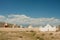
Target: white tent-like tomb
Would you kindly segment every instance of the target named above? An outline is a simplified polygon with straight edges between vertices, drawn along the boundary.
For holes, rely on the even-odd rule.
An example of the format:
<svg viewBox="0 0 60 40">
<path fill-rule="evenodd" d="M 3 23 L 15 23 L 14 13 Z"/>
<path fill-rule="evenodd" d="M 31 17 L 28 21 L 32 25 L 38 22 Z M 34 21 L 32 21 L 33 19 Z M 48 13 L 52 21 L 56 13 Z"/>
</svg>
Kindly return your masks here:
<svg viewBox="0 0 60 40">
<path fill-rule="evenodd" d="M 32 25 L 29 25 L 28 28 L 33 28 Z"/>
<path fill-rule="evenodd" d="M 46 26 L 42 27 L 39 28 L 39 31 L 56 31 L 56 26 L 52 26 L 48 24 Z"/>
</svg>

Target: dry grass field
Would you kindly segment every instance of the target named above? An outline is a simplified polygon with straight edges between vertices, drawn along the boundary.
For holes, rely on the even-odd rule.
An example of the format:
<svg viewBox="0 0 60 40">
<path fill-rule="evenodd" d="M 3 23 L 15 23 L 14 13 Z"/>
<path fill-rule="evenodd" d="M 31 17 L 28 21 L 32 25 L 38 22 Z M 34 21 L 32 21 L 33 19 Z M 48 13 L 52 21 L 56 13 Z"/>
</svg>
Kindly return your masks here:
<svg viewBox="0 0 60 40">
<path fill-rule="evenodd" d="M 42 32 L 38 31 L 28 30 L 24 31 L 26 30 L 21 31 L 18 29 L 14 29 L 16 30 L 12 29 L 8 30 L 10 29 L 1 29 L 0 27 L 0 40 L 60 40 L 60 32 Z M 18 32 L 18 30 L 19 30 L 19 31 Z"/>
</svg>

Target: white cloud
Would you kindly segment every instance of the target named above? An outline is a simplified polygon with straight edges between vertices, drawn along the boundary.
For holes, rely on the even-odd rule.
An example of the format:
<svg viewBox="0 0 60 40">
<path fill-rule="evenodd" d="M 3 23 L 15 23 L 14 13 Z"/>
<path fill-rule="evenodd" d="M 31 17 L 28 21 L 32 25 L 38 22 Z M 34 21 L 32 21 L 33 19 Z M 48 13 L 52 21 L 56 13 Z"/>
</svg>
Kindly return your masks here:
<svg viewBox="0 0 60 40">
<path fill-rule="evenodd" d="M 0 15 L 0 21 L 5 21 L 6 17 L 2 15 Z"/>
<path fill-rule="evenodd" d="M 13 18 L 30 18 L 25 15 L 8 15 L 9 19 L 10 17 Z"/>
<path fill-rule="evenodd" d="M 0 19 L 3 18 L 5 18 L 5 16 L 0 15 Z"/>
<path fill-rule="evenodd" d="M 34 25 L 32 24 L 37 25 L 43 25 L 48 23 L 54 25 L 60 24 L 60 19 L 52 18 L 54 17 L 50 18 L 32 18 L 25 15 L 8 15 L 7 17 L 5 16 L 1 16 L 0 14 L 0 17 L 1 21 L 5 21 L 10 23 L 23 24 L 30 24 Z"/>
</svg>

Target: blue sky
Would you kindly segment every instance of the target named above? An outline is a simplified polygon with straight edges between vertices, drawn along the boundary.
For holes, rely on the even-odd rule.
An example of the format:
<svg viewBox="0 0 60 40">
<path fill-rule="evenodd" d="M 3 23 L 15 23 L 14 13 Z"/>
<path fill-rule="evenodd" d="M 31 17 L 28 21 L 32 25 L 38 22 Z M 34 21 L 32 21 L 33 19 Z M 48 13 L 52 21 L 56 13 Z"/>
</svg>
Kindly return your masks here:
<svg viewBox="0 0 60 40">
<path fill-rule="evenodd" d="M 52 18 L 50 17 L 60 18 L 60 0 L 0 0 L 0 15 L 4 15 L 17 14 L 21 15 L 21 14 L 29 16 L 35 18 L 39 18 L 43 17 Z"/>
<path fill-rule="evenodd" d="M 9 23 L 13 23 L 16 24 L 14 23 L 21 25 L 19 24 L 23 24 L 26 25 L 24 24 L 38 25 L 43 25 L 48 24 L 55 25 L 59 25 L 60 23 L 60 0 L 0 0 L 0 21 L 9 22 Z"/>
</svg>

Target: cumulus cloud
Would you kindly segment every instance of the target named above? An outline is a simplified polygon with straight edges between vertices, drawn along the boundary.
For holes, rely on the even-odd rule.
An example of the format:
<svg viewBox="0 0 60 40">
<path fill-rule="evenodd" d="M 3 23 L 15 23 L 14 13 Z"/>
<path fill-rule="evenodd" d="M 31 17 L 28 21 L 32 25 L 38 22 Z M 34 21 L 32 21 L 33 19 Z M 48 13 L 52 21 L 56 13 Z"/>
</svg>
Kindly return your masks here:
<svg viewBox="0 0 60 40">
<path fill-rule="evenodd" d="M 25 24 L 38 25 L 43 25 L 48 24 L 55 25 L 59 25 L 60 23 L 60 19 L 57 19 L 53 17 L 51 18 L 32 18 L 25 15 L 8 15 L 7 17 L 5 16 L 0 15 L 0 19 L 2 19 L 0 21 L 4 21 L 10 23 L 21 24 Z"/>
<path fill-rule="evenodd" d="M 5 17 L 6 16 L 0 15 L 0 19 L 4 19 Z"/>
<path fill-rule="evenodd" d="M 0 15 L 0 21 L 5 21 L 6 17 L 2 15 Z"/>
</svg>

